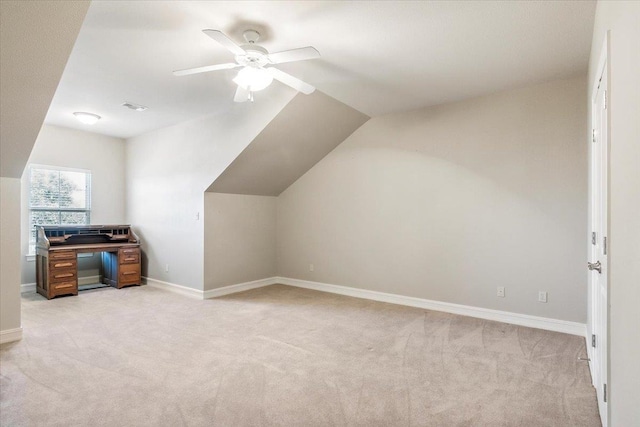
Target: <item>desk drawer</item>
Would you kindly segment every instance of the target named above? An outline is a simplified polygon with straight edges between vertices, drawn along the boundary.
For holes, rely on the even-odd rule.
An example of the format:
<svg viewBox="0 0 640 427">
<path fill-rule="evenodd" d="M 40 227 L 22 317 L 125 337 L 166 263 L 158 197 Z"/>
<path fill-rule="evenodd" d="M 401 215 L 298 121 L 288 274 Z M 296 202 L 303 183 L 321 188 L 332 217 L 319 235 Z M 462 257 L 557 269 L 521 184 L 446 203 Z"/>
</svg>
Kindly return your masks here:
<svg viewBox="0 0 640 427">
<path fill-rule="evenodd" d="M 75 259 L 62 259 L 60 260 L 50 260 L 49 265 L 50 268 L 52 272 L 54 272 L 61 269 L 76 269 L 77 267 L 77 260 Z"/>
<path fill-rule="evenodd" d="M 50 292 L 53 296 L 68 294 L 77 294 L 78 290 L 77 287 L 77 283 L 74 281 L 66 281 L 68 282 L 63 282 L 52 284 L 51 283 Z"/>
<path fill-rule="evenodd" d="M 138 264 L 140 261 L 140 248 L 127 248 L 125 249 L 120 249 L 118 252 L 119 264 Z"/>
<path fill-rule="evenodd" d="M 50 251 L 49 254 L 49 258 L 50 262 L 59 260 L 68 259 L 76 259 L 76 255 L 75 251 Z"/>
<path fill-rule="evenodd" d="M 119 280 L 120 284 L 129 284 L 140 283 L 140 264 L 123 264 L 119 266 Z"/>
<path fill-rule="evenodd" d="M 138 247 L 128 247 L 130 248 L 125 248 L 119 249 L 119 253 L 126 255 L 137 254 L 139 255 L 140 252 L 140 248 Z"/>
<path fill-rule="evenodd" d="M 66 269 L 62 270 L 56 270 L 50 272 L 50 279 L 51 283 L 72 282 L 70 281 L 77 283 L 77 270 L 73 269 Z"/>
</svg>

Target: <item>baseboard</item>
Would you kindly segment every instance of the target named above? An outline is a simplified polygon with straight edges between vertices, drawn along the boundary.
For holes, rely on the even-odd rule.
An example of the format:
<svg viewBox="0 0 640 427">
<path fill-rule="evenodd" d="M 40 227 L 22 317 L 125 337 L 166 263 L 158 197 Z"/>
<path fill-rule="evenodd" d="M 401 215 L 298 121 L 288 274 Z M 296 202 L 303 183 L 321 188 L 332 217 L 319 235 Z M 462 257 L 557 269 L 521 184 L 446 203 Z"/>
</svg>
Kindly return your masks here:
<svg viewBox="0 0 640 427">
<path fill-rule="evenodd" d="M 25 284 L 21 284 L 21 293 L 32 293 L 36 292 L 36 283 L 29 283 Z"/>
<path fill-rule="evenodd" d="M 438 311 L 507 323 L 523 326 L 576 335 L 584 337 L 586 333 L 586 325 L 581 323 L 567 321 L 509 312 L 437 301 L 399 295 L 317 282 L 281 277 L 277 277 L 275 283 L 354 297 L 414 307 Z"/>
<path fill-rule="evenodd" d="M 167 290 L 176 293 L 187 296 L 192 297 L 199 299 L 203 299 L 203 291 L 180 285 L 151 278 L 147 277 L 142 277 L 144 283 L 151 287 Z"/>
<path fill-rule="evenodd" d="M 577 333 L 574 335 L 578 335 L 581 336 L 585 338 L 585 340 L 588 340 L 588 331 L 587 324 L 582 324 L 575 322 L 579 325 L 581 325 L 581 333 Z M 589 344 L 590 346 L 590 341 Z"/>
<path fill-rule="evenodd" d="M 418 298 L 324 283 L 283 277 L 274 277 L 236 284 L 215 289 L 203 291 L 146 277 L 142 277 L 149 286 L 162 289 L 199 299 L 208 299 L 245 291 L 275 284 L 279 284 L 366 299 L 425 309 L 438 311 L 524 326 L 586 337 L 586 325 L 581 323 L 503 311 Z"/>
<path fill-rule="evenodd" d="M 204 291 L 204 299 L 214 298 L 222 296 L 245 291 L 258 288 L 275 284 L 281 282 L 277 281 L 281 278 L 274 277 L 236 284 L 227 286 L 210 290 Z"/>
<path fill-rule="evenodd" d="M 146 277 L 142 278 L 149 286 L 162 289 L 200 299 L 208 299 L 245 291 L 279 283 L 278 278 L 274 277 L 236 284 L 214 289 L 203 291 L 176 284 Z"/>
<path fill-rule="evenodd" d="M 7 343 L 21 340 L 23 331 L 21 327 L 19 328 L 9 329 L 0 331 L 0 344 L 3 344 Z"/>
</svg>

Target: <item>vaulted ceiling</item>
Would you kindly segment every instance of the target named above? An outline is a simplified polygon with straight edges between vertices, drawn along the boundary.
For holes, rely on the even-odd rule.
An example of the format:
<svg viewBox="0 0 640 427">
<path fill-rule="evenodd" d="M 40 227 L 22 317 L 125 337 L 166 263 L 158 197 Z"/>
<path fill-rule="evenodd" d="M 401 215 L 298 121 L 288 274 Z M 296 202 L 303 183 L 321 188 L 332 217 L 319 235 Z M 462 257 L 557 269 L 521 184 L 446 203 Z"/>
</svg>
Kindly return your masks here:
<svg viewBox="0 0 640 427">
<path fill-rule="evenodd" d="M 260 133 L 251 143 L 224 171 L 206 191 L 213 192 L 252 195 L 277 196 L 292 184 L 369 119 L 369 117 L 319 91 L 309 95 L 297 94 Z"/>
<path fill-rule="evenodd" d="M 322 59 L 281 65 L 283 70 L 306 81 L 333 98 L 369 116 L 418 108 L 453 101 L 538 82 L 586 73 L 595 8 L 595 1 L 579 1 L 272 1 L 264 2 L 242 1 L 96 1 L 92 2 L 46 119 L 46 123 L 83 129 L 126 138 L 204 115 L 223 114 L 232 108 L 235 86 L 231 81 L 236 71 L 229 70 L 182 77 L 172 76 L 173 70 L 233 61 L 232 54 L 201 32 L 204 28 L 219 29 L 240 42 L 245 29 L 257 29 L 262 35 L 261 44 L 271 52 L 311 45 L 320 51 Z M 90 129 L 77 122 L 71 114 L 75 111 L 90 111 L 104 118 Z M 255 95 L 256 102 L 286 88 L 275 81 L 269 88 Z M 126 101 L 148 106 L 149 110 L 137 113 L 120 105 Z"/>
<path fill-rule="evenodd" d="M 0 4 L 0 176 L 5 177 L 19 178 L 30 154 L 81 26 L 90 3 L 82 1 L 68 2 L 32 2 L 3 0 Z"/>
</svg>

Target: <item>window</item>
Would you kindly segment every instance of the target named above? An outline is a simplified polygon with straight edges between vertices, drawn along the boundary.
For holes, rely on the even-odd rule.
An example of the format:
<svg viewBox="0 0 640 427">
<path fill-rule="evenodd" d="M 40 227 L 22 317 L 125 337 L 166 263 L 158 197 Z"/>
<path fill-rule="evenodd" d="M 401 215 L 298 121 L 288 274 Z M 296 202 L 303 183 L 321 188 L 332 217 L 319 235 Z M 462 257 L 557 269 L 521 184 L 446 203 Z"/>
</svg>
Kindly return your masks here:
<svg viewBox="0 0 640 427">
<path fill-rule="evenodd" d="M 60 168 L 36 165 L 31 165 L 29 173 L 30 190 L 29 195 L 29 254 L 35 254 L 36 233 L 34 225 L 75 225 L 90 224 L 91 200 L 91 172 L 87 170 Z"/>
</svg>

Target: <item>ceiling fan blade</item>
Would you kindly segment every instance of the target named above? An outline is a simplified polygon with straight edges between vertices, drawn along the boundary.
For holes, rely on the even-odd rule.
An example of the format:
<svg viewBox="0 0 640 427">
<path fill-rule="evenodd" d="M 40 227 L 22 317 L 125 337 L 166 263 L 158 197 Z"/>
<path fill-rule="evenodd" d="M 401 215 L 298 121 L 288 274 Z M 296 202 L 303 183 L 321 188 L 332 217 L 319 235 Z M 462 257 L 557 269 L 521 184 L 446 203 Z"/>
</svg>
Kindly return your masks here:
<svg viewBox="0 0 640 427">
<path fill-rule="evenodd" d="M 302 81 L 276 68 L 270 67 L 265 69 L 271 74 L 273 78 L 295 89 L 298 91 L 308 95 L 314 92 L 316 88 L 309 84 Z"/>
<path fill-rule="evenodd" d="M 235 94 L 234 99 L 235 102 L 245 102 L 249 100 L 250 98 L 250 92 L 240 86 L 238 86 L 238 87 Z"/>
<path fill-rule="evenodd" d="M 176 76 L 182 76 L 200 73 L 219 70 L 231 69 L 236 68 L 242 65 L 235 63 L 226 63 L 224 64 L 213 65 L 187 69 L 179 70 L 172 72 Z"/>
<path fill-rule="evenodd" d="M 203 32 L 214 40 L 216 41 L 236 55 L 245 55 L 246 53 L 244 49 L 243 49 L 223 33 L 221 31 L 209 29 L 204 29 Z"/>
<path fill-rule="evenodd" d="M 309 46 L 307 47 L 299 48 L 290 50 L 273 53 L 268 55 L 269 59 L 271 63 L 275 64 L 319 58 L 321 54 L 313 47 Z"/>
</svg>

